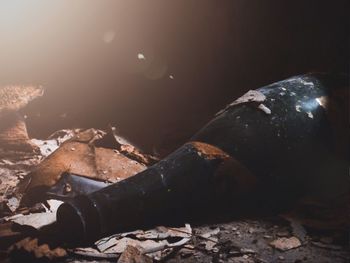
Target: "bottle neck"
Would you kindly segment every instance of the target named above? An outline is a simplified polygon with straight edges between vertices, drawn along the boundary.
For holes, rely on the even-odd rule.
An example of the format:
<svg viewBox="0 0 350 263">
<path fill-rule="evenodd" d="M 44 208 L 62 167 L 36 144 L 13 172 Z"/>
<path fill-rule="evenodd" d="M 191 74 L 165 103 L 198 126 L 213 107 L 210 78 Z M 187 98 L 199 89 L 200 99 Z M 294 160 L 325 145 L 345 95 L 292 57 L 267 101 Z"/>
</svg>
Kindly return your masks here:
<svg viewBox="0 0 350 263">
<path fill-rule="evenodd" d="M 141 173 L 83 197 L 76 198 L 60 207 L 57 218 L 63 223 L 70 217 L 75 223 L 76 234 L 84 239 L 94 240 L 100 236 L 119 231 L 124 231 L 130 228 L 141 227 L 162 222 L 168 222 L 176 217 L 183 218 L 190 217 L 199 211 L 204 210 L 219 204 L 219 200 L 233 200 L 236 196 L 247 192 L 255 182 L 255 178 L 241 165 L 230 156 L 218 148 L 208 144 L 196 142 L 189 142 L 161 161 Z"/>
</svg>

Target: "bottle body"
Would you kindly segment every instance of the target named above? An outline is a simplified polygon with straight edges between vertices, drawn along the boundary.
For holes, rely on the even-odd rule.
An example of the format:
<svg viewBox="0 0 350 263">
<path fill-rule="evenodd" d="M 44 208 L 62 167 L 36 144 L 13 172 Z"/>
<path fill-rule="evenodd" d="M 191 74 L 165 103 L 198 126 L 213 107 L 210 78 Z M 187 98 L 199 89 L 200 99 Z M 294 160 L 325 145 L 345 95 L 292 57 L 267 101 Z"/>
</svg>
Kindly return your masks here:
<svg viewBox="0 0 350 263">
<path fill-rule="evenodd" d="M 77 239 L 93 240 L 103 235 L 126 229 L 159 222 L 165 217 L 182 217 L 216 207 L 223 207 L 233 210 L 235 201 L 263 196 L 268 199 L 280 190 L 285 196 L 300 191 L 313 180 L 315 174 L 335 168 L 342 172 L 345 156 L 339 158 L 334 148 L 336 137 L 326 112 L 326 104 L 322 105 L 329 97 L 329 92 L 317 77 L 308 75 L 296 77 L 267 86 L 252 92 L 231 104 L 192 138 L 190 142 L 184 145 L 164 159 L 141 173 L 88 195 L 76 198 L 60 207 L 57 214 L 58 223 L 66 229 L 69 225 L 71 231 Z"/>
<path fill-rule="evenodd" d="M 266 188 L 278 186 L 284 191 L 297 193 L 297 190 L 304 191 L 311 185 L 318 181 L 325 183 L 334 183 L 333 188 L 338 191 L 337 187 L 342 187 L 344 178 L 348 174 L 349 148 L 349 128 L 348 124 L 349 116 L 349 97 L 346 79 L 333 79 L 326 75 L 315 75 L 311 74 L 293 77 L 256 90 L 264 96 L 264 100 L 254 105 L 247 103 L 229 107 L 210 122 L 194 136 L 192 140 L 205 142 L 221 149 L 234 157 L 244 165 L 265 184 Z M 330 180 L 331 174 L 336 174 L 341 177 L 339 181 L 335 178 Z M 258 109 L 261 104 L 269 110 L 268 112 Z"/>
</svg>

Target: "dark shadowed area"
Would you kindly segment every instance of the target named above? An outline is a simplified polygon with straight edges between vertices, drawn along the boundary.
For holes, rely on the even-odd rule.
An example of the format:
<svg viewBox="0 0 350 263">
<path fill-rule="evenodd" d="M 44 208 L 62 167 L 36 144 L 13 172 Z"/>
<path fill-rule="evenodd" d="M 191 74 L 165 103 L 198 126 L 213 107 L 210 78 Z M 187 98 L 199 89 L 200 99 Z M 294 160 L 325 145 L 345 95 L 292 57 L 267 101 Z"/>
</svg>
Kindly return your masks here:
<svg viewBox="0 0 350 263">
<path fill-rule="evenodd" d="M 245 92 L 287 77 L 312 71 L 325 71 L 348 73 L 349 43 L 348 1 L 138 1 L 67 1 L 14 1 L 0 1 L 0 84 L 42 84 L 46 89 L 46 95 L 35 102 L 27 109 L 29 132 L 36 137 L 44 137 L 61 128 L 82 127 L 104 127 L 109 123 L 115 124 L 128 139 L 148 151 L 154 149 L 165 154 L 184 142 L 219 110 Z"/>
</svg>

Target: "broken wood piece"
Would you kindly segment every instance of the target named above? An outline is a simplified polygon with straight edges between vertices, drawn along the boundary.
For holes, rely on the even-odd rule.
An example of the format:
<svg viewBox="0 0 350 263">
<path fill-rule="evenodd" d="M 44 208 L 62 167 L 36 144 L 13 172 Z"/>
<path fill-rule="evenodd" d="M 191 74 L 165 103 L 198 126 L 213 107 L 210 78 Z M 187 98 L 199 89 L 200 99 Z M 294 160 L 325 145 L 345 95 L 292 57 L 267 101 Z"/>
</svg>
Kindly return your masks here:
<svg viewBox="0 0 350 263">
<path fill-rule="evenodd" d="M 89 247 L 85 248 L 77 248 L 69 250 L 67 251 L 73 254 L 81 256 L 90 258 L 107 259 L 113 259 L 117 258 L 117 254 L 109 253 L 108 254 L 106 253 L 99 252 L 99 251 L 93 248 Z"/>
</svg>

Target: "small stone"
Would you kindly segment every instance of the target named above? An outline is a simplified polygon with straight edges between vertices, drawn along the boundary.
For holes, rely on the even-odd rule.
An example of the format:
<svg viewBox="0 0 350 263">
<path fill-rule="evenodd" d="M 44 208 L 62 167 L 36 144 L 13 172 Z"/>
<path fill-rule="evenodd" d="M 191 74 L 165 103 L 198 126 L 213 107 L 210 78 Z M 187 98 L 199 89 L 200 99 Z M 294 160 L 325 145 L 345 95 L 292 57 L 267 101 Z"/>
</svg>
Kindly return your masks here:
<svg viewBox="0 0 350 263">
<path fill-rule="evenodd" d="M 19 206 L 20 205 L 20 201 L 15 197 L 11 197 L 11 198 L 7 200 L 7 204 L 8 208 L 12 211 L 10 212 L 15 212 Z"/>
<path fill-rule="evenodd" d="M 299 239 L 293 236 L 294 237 L 286 238 L 279 238 L 271 242 L 270 245 L 275 248 L 282 251 L 286 251 L 301 246 L 301 243 Z"/>
<path fill-rule="evenodd" d="M 189 244 L 185 244 L 187 245 L 184 245 L 184 247 L 190 249 L 194 249 L 194 246 Z"/>
<path fill-rule="evenodd" d="M 279 261 L 280 260 L 284 260 L 285 258 L 282 256 L 278 256 Z"/>
<path fill-rule="evenodd" d="M 66 193 L 70 193 L 72 190 L 72 186 L 68 183 L 66 183 L 64 187 L 64 192 Z"/>
</svg>

